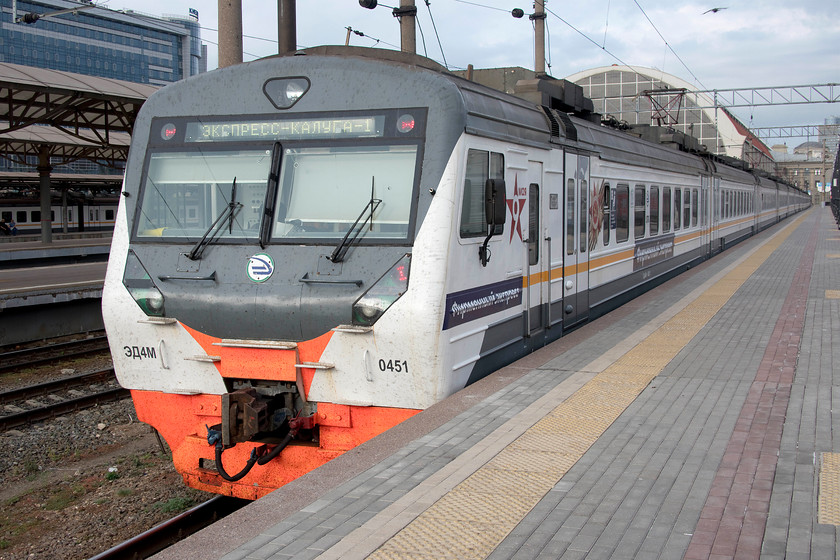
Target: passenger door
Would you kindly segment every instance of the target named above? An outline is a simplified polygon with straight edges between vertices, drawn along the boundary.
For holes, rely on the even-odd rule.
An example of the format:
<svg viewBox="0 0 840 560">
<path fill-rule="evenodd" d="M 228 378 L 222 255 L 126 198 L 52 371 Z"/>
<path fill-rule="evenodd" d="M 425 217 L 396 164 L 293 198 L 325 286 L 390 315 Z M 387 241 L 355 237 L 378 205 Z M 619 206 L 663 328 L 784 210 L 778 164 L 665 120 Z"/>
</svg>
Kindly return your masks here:
<svg viewBox="0 0 840 560">
<path fill-rule="evenodd" d="M 567 153 L 565 157 L 564 227 L 565 237 L 563 251 L 564 329 L 588 318 L 589 302 L 589 208 L 590 204 L 589 173 L 589 156 Z M 597 211 L 601 211 L 600 204 L 597 204 Z"/>
<path fill-rule="evenodd" d="M 720 251 L 720 244 L 716 242 L 719 235 L 720 235 L 719 228 L 721 213 L 720 177 L 712 177 L 711 182 L 711 202 L 712 214 L 710 227 L 709 248 L 709 254 L 713 255 Z"/>
</svg>

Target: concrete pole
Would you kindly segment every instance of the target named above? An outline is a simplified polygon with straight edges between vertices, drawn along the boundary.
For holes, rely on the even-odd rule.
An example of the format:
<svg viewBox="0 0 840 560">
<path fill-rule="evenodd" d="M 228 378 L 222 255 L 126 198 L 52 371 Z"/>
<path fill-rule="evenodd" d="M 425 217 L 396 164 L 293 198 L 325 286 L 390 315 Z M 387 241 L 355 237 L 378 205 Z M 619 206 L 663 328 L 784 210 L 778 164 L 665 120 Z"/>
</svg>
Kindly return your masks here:
<svg viewBox="0 0 840 560">
<path fill-rule="evenodd" d="M 296 0 L 278 0 L 278 54 L 291 53 L 297 51 L 296 36 Z"/>
<path fill-rule="evenodd" d="M 545 21 L 546 15 L 544 9 L 544 0 L 535 0 L 535 11 L 531 18 L 534 21 L 535 31 L 534 39 L 535 43 L 535 65 L 534 70 L 537 75 L 543 75 L 546 73 L 545 66 Z"/>
<path fill-rule="evenodd" d="M 48 148 L 44 146 L 39 149 L 39 162 L 37 169 L 39 174 L 40 194 L 41 224 L 41 238 L 43 243 L 48 244 L 52 242 L 51 196 L 51 184 L 50 175 L 52 170 Z"/>
<path fill-rule="evenodd" d="M 416 13 L 415 0 L 400 0 L 400 10 L 406 10 L 406 13 L 399 18 L 400 22 L 401 38 L 401 51 L 416 54 L 416 24 L 415 26 Z"/>
<path fill-rule="evenodd" d="M 235 65 L 243 62 L 242 0 L 218 0 L 218 10 L 219 68 Z"/>
<path fill-rule="evenodd" d="M 62 217 L 61 215 L 62 231 L 64 234 L 68 233 L 68 219 L 67 196 L 67 189 L 62 189 L 61 192 L 62 197 L 61 200 L 61 209 Z"/>
</svg>

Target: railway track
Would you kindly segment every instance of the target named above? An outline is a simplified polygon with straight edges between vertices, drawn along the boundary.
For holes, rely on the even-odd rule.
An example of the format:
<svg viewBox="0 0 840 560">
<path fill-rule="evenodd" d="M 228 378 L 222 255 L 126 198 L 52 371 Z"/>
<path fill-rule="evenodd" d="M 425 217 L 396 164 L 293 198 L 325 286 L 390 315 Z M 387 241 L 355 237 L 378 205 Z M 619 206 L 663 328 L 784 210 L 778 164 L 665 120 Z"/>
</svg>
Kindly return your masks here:
<svg viewBox="0 0 840 560">
<path fill-rule="evenodd" d="M 51 418 L 74 411 L 129 397 L 129 391 L 119 386 L 116 381 L 113 369 L 106 369 L 59 379 L 25 387 L 14 389 L 0 393 L 0 432 L 16 427 Z"/>
<path fill-rule="evenodd" d="M 145 559 L 194 533 L 250 503 L 249 501 L 225 496 L 217 496 L 151 529 L 93 557 L 89 560 Z"/>
<path fill-rule="evenodd" d="M 54 343 L 49 343 L 28 348 L 0 351 L 0 372 L 5 372 L 43 365 L 64 359 L 74 358 L 108 350 L 107 337 L 103 334 L 98 334 L 92 337 Z"/>
</svg>

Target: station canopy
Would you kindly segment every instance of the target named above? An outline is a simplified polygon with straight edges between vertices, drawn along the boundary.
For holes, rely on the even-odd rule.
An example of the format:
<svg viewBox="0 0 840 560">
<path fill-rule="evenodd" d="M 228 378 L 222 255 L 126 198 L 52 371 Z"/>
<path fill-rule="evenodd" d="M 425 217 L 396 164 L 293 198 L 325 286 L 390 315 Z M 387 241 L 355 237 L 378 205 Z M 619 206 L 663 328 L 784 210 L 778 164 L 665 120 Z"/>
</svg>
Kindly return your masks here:
<svg viewBox="0 0 840 560">
<path fill-rule="evenodd" d="M 155 86 L 0 62 L 0 156 L 16 163 L 32 166 L 30 156 L 37 156 L 38 188 L 42 211 L 41 239 L 45 244 L 52 241 L 52 222 L 48 211 L 51 201 L 51 175 L 53 158 L 64 164 L 81 158 L 117 167 L 117 163 L 127 159 L 130 135 L 139 110 L 147 98 L 159 88 Z M 21 192 L 19 186 L 22 176 L 3 181 L 5 185 L 13 185 L 11 190 Z M 64 190 L 71 188 L 71 183 L 53 185 Z M 113 183 L 107 182 L 102 188 L 112 188 Z"/>
<path fill-rule="evenodd" d="M 127 157 L 129 139 L 138 111 L 145 101 L 158 87 L 149 85 L 0 62 L 0 154 L 14 161 L 22 161 L 28 155 L 48 153 L 50 157 L 57 157 L 67 161 L 83 158 L 112 164 Z"/>
</svg>

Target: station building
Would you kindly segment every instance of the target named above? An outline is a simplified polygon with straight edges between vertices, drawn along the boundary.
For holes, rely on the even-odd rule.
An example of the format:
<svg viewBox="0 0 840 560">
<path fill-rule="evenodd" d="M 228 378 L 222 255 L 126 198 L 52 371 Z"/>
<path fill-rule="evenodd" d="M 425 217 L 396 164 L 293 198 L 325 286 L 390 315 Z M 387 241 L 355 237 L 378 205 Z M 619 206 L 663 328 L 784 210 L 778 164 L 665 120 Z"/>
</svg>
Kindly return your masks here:
<svg viewBox="0 0 840 560">
<path fill-rule="evenodd" d="M 792 153 L 789 152 L 787 145 L 782 144 L 773 146 L 774 157 L 778 166 L 778 174 L 792 184 L 811 193 L 815 203 L 823 202 L 829 198 L 830 188 L 833 176 L 834 159 L 836 152 L 836 148 L 831 146 L 829 141 L 823 140 L 802 143 L 794 148 Z"/>
<path fill-rule="evenodd" d="M 101 7 L 94 7 L 92 3 L 60 0 L 0 0 L 0 62 L 5 62 L 161 86 L 206 71 L 206 46 L 202 46 L 197 9 L 182 16 L 156 17 L 132 11 L 117 11 Z M 77 8 L 78 12 L 39 18 L 32 23 L 13 22 L 13 6 L 19 19 L 29 14 L 46 14 Z"/>
<path fill-rule="evenodd" d="M 190 9 L 189 14 L 159 17 L 128 10 L 119 11 L 93 5 L 90 1 L 44 0 L 0 0 L 0 62 L 159 86 L 180 80 L 207 70 L 206 45 L 202 44 L 197 10 Z M 93 161 L 80 160 L 67 163 L 54 158 L 51 164 L 55 173 L 122 174 L 122 169 L 114 169 Z M 25 162 L 0 157 L 0 173 L 34 173 L 38 157 L 26 155 Z M 50 15 L 65 10 L 74 10 L 69 13 Z M 3 185 L 10 181 L 4 178 Z"/>
<path fill-rule="evenodd" d="M 718 155 L 733 157 L 747 162 L 752 167 L 774 174 L 775 168 L 772 150 L 724 107 L 714 108 L 714 100 L 702 94 L 694 93 L 694 86 L 680 78 L 657 69 L 614 65 L 586 70 L 565 78 L 583 87 L 584 95 L 593 101 L 595 111 L 636 128 L 651 125 L 667 126 L 698 139 L 708 152 Z"/>
</svg>

